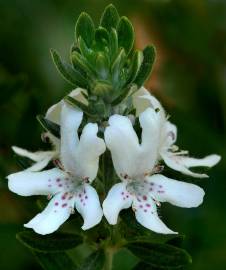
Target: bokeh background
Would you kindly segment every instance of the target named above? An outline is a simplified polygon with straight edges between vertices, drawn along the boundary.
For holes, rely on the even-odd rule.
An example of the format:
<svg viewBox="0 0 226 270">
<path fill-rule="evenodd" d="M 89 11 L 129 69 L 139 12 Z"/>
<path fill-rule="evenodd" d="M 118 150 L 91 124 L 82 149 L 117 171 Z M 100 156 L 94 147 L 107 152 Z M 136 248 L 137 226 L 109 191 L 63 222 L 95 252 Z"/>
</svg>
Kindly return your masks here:
<svg viewBox="0 0 226 270">
<path fill-rule="evenodd" d="M 40 137 L 41 128 L 36 120 L 36 114 L 44 114 L 47 108 L 71 90 L 71 86 L 64 82 L 55 69 L 50 56 L 49 49 L 56 48 L 64 58 L 68 59 L 70 46 L 73 42 L 75 21 L 81 11 L 87 11 L 97 23 L 100 15 L 106 5 L 112 3 L 117 7 L 120 13 L 129 17 L 134 24 L 136 32 L 136 46 L 142 48 L 148 43 L 153 43 L 157 49 L 157 58 L 151 78 L 146 85 L 163 103 L 171 116 L 171 120 L 178 126 L 179 132 L 178 144 L 183 149 L 189 149 L 191 155 L 198 157 L 211 153 L 221 154 L 223 158 L 220 164 L 208 172 L 211 179 L 203 180 L 189 179 L 204 187 L 206 191 L 205 203 L 197 209 L 187 210 L 165 205 L 162 210 L 164 218 L 171 228 L 186 235 L 183 247 L 187 249 L 193 258 L 193 265 L 188 269 L 199 270 L 226 270 L 226 161 L 226 77 L 226 0 L 125 0 L 121 1 L 87 0 L 44 0 L 0 0 L 0 179 L 0 268 L 6 270 L 41 269 L 30 252 L 16 240 L 15 234 L 22 229 L 22 224 L 29 220 L 38 210 L 33 199 L 20 197 L 7 191 L 6 175 L 19 169 L 10 147 L 16 145 L 32 150 L 42 149 Z M 126 269 L 125 264 L 131 264 L 131 256 L 119 256 L 115 261 L 114 270 Z M 183 176 L 179 174 L 173 177 L 184 180 Z"/>
</svg>

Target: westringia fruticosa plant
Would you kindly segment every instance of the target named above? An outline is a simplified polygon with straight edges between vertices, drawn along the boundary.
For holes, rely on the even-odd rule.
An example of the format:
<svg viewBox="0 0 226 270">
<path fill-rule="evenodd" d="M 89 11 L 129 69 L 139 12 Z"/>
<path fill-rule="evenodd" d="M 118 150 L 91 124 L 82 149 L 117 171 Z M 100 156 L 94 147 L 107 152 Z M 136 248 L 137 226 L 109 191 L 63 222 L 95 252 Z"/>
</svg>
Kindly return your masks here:
<svg viewBox="0 0 226 270">
<path fill-rule="evenodd" d="M 110 5 L 104 11 L 97 28 L 88 14 L 83 13 L 79 16 L 75 28 L 75 40 L 70 51 L 70 63 L 63 62 L 56 51 L 51 50 L 53 60 L 60 74 L 73 86 L 74 90 L 56 104 L 49 108 L 45 116 L 37 116 L 45 131 L 42 135 L 43 142 L 50 143 L 50 151 L 31 152 L 17 147 L 12 148 L 19 157 L 24 170 L 8 176 L 9 189 L 22 196 L 45 195 L 48 199 L 37 202 L 41 212 L 24 225 L 28 229 L 18 234 L 17 238 L 34 252 L 44 269 L 112 269 L 114 255 L 123 248 L 127 249 L 137 257 L 137 264 L 134 269 L 179 269 L 192 261 L 184 249 L 179 248 L 182 237 L 167 227 L 159 216 L 159 210 L 162 202 L 168 202 L 176 206 L 188 208 L 198 206 L 203 202 L 204 190 L 196 185 L 169 178 L 164 174 L 164 166 L 188 176 L 203 178 L 208 175 L 190 171 L 191 167 L 211 167 L 218 163 L 221 158 L 216 154 L 200 159 L 190 158 L 187 151 L 182 151 L 175 145 L 177 137 L 177 127 L 170 122 L 166 113 L 160 102 L 142 86 L 150 75 L 155 58 L 155 47 L 147 46 L 143 51 L 134 49 L 134 29 L 127 17 L 120 17 L 114 6 Z M 75 265 L 65 250 L 74 248 L 82 244 L 88 246 L 90 255 L 79 265 Z M 60 226 L 68 220 L 68 227 Z"/>
</svg>

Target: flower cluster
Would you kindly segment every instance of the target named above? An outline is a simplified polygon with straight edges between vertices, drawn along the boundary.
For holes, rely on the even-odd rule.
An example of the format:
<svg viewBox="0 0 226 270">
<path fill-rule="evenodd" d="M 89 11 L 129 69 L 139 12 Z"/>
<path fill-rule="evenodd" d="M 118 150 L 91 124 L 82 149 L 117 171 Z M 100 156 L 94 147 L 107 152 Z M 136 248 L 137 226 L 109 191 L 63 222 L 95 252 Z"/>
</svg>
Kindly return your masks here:
<svg viewBox="0 0 226 270">
<path fill-rule="evenodd" d="M 51 107 L 47 112 L 45 118 L 50 122 L 60 127 L 60 137 L 58 138 L 49 131 L 43 135 L 52 143 L 52 150 L 48 151 L 31 152 L 17 147 L 13 147 L 14 152 L 21 156 L 31 159 L 34 163 L 32 166 L 20 172 L 14 173 L 8 176 L 8 184 L 10 190 L 22 196 L 41 195 L 46 195 L 50 200 L 46 208 L 24 226 L 31 229 L 40 234 L 49 234 L 55 231 L 77 210 L 83 218 L 84 222 L 82 229 L 87 230 L 100 223 L 104 214 L 109 224 L 116 224 L 121 210 L 132 207 L 137 221 L 145 227 L 155 232 L 165 234 L 175 233 L 166 226 L 158 216 L 158 208 L 161 202 L 168 202 L 176 206 L 189 208 L 198 206 L 202 203 L 204 195 L 203 189 L 193 184 L 171 179 L 163 175 L 164 163 L 170 168 L 189 176 L 203 178 L 208 175 L 192 172 L 190 168 L 200 166 L 211 167 L 218 163 L 221 158 L 217 155 L 211 155 L 201 159 L 189 158 L 187 151 L 179 151 L 175 144 L 177 137 L 177 130 L 175 125 L 170 122 L 163 108 L 157 99 L 148 92 L 145 88 L 141 87 L 137 92 L 131 95 L 134 110 L 126 114 L 120 113 L 120 110 L 112 110 L 109 117 L 103 121 L 87 121 L 81 108 L 73 107 L 63 100 Z M 99 167 L 99 160 L 107 148 L 110 152 L 115 171 L 119 181 L 111 187 L 103 201 L 100 201 L 98 193 L 91 183 L 97 178 Z M 78 88 L 71 92 L 69 96 L 80 103 L 87 104 L 86 90 Z M 110 184 L 112 179 L 108 179 Z"/>
</svg>

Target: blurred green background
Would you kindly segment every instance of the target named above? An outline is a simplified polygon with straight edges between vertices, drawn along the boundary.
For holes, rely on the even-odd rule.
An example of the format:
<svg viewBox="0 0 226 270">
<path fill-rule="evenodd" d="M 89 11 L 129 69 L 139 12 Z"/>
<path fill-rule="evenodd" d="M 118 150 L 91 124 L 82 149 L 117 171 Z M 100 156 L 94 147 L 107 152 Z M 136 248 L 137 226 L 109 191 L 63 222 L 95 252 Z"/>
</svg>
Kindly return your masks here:
<svg viewBox="0 0 226 270">
<path fill-rule="evenodd" d="M 64 58 L 68 59 L 70 46 L 73 42 L 74 26 L 77 17 L 81 11 L 86 11 L 97 21 L 106 4 L 112 3 L 117 7 L 120 13 L 129 17 L 134 24 L 136 32 L 136 46 L 142 48 L 148 43 L 153 43 L 157 49 L 157 60 L 150 80 L 146 85 L 164 104 L 171 116 L 171 120 L 178 126 L 179 132 L 178 144 L 184 149 L 189 149 L 192 156 L 200 157 L 212 153 L 222 154 L 223 159 L 220 164 L 209 172 L 210 179 L 204 180 L 189 179 L 202 186 L 206 191 L 205 203 L 197 209 L 188 210 L 165 205 L 162 210 L 162 215 L 171 229 L 186 235 L 184 246 L 193 257 L 193 265 L 188 269 L 201 270 L 226 270 L 226 204 L 225 200 L 226 188 L 225 180 L 226 170 L 226 107 L 226 0 L 135 0 L 113 1 L 91 0 L 44 0 L 0 0 L 0 140 L 0 270 L 41 269 L 31 254 L 15 238 L 15 233 L 22 229 L 22 224 L 31 219 L 38 210 L 35 206 L 35 199 L 22 198 L 7 191 L 6 175 L 19 169 L 10 147 L 16 145 L 32 150 L 36 150 L 42 147 L 40 136 L 41 129 L 35 118 L 37 114 L 44 114 L 47 108 L 71 90 L 70 86 L 61 79 L 51 60 L 49 49 L 56 48 Z M 122 256 L 119 254 L 113 270 L 127 269 L 125 265 L 131 263 L 130 254 Z M 183 176 L 177 173 L 177 178 L 183 180 Z"/>
</svg>

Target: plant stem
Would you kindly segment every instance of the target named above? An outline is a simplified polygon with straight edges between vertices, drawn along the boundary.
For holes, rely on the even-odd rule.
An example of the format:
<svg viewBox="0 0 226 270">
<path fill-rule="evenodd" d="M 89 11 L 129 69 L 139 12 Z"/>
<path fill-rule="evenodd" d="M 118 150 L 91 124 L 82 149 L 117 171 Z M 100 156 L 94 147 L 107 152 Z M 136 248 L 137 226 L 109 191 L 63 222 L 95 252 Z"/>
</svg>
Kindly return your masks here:
<svg viewBox="0 0 226 270">
<path fill-rule="evenodd" d="M 105 261 L 104 270 L 112 270 L 113 257 L 113 253 L 114 253 L 113 249 L 109 248 L 108 247 L 105 251 Z"/>
</svg>

